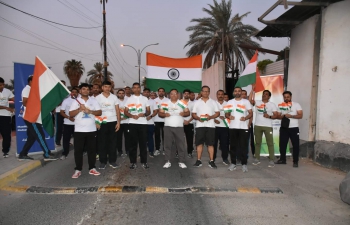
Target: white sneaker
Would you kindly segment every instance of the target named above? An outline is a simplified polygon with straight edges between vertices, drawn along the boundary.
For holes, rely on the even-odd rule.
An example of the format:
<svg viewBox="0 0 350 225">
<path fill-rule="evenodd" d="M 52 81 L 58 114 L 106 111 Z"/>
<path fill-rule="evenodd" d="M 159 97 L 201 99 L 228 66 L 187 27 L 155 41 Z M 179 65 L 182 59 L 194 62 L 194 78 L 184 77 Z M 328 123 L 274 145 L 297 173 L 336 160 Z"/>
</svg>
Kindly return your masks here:
<svg viewBox="0 0 350 225">
<path fill-rule="evenodd" d="M 257 159 L 256 158 L 252 164 L 255 165 L 259 165 L 261 163 L 260 160 Z"/>
<path fill-rule="evenodd" d="M 243 173 L 244 172 L 248 172 L 248 170 L 247 165 L 243 165 L 242 168 Z"/>
<path fill-rule="evenodd" d="M 60 160 L 65 160 L 67 157 L 63 155 L 60 157 Z"/>
<path fill-rule="evenodd" d="M 183 163 L 180 162 L 179 165 L 179 167 L 183 169 L 187 168 L 187 166 Z"/>
<path fill-rule="evenodd" d="M 80 175 L 81 177 L 81 171 L 77 170 L 75 170 L 75 172 L 72 176 L 73 179 L 75 179 L 79 177 Z"/>
<path fill-rule="evenodd" d="M 167 168 L 166 169 L 171 167 L 171 164 L 168 160 L 168 163 L 167 161 L 163 167 L 163 168 Z"/>
<path fill-rule="evenodd" d="M 100 172 L 99 172 L 94 168 L 90 170 L 89 173 L 90 174 L 96 176 L 100 175 Z"/>
<path fill-rule="evenodd" d="M 162 151 L 162 154 L 165 155 L 165 151 Z"/>
<path fill-rule="evenodd" d="M 229 171 L 233 171 L 236 170 L 236 165 L 235 164 L 231 164 L 228 168 Z"/>
<path fill-rule="evenodd" d="M 160 151 L 158 150 L 157 149 L 154 153 L 154 156 L 156 156 L 160 155 Z"/>
</svg>

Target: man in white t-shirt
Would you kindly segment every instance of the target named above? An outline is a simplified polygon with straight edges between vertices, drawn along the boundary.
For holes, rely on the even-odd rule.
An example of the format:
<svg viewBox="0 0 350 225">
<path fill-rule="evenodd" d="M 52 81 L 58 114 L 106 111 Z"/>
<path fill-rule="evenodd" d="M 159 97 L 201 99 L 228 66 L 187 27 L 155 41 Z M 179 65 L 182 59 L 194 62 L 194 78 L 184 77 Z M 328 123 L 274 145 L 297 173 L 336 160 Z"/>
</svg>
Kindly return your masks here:
<svg viewBox="0 0 350 225">
<path fill-rule="evenodd" d="M 236 158 L 240 159 L 242 166 L 242 172 L 248 172 L 247 163 L 247 154 L 249 133 L 248 124 L 249 120 L 252 115 L 252 111 L 250 102 L 246 99 L 243 99 L 241 96 L 242 89 L 239 87 L 234 87 L 234 99 L 228 101 L 225 107 L 225 117 L 230 119 L 230 124 L 229 128 L 230 132 L 230 148 L 231 164 L 228 169 L 231 171 L 236 170 Z"/>
<path fill-rule="evenodd" d="M 125 89 L 125 97 L 126 101 L 130 96 L 131 98 L 131 88 L 128 86 L 126 86 Z"/>
<path fill-rule="evenodd" d="M 10 151 L 11 139 L 11 130 L 12 114 L 14 113 L 14 109 L 9 107 L 9 101 L 14 101 L 14 96 L 12 92 L 8 89 L 4 88 L 5 84 L 4 79 L 0 77 L 0 133 L 3 139 L 2 142 L 2 147 L 3 157 L 6 158 L 8 157 L 8 152 Z"/>
<path fill-rule="evenodd" d="M 178 92 L 176 89 L 172 89 L 169 94 L 170 94 L 170 98 L 162 103 L 159 109 L 159 113 L 158 113 L 160 117 L 164 118 L 164 140 L 165 158 L 166 162 L 163 168 L 170 168 L 171 166 L 170 160 L 171 156 L 171 150 L 173 141 L 175 141 L 177 151 L 179 160 L 179 168 L 187 168 L 185 161 L 185 146 L 183 136 L 184 138 L 184 132 L 183 127 L 184 117 L 188 116 L 190 115 L 189 111 L 187 107 L 187 102 L 183 100 L 178 100 Z"/>
<path fill-rule="evenodd" d="M 269 101 L 272 93 L 268 90 L 264 90 L 262 96 L 262 100 L 253 100 L 254 93 L 253 88 L 249 96 L 249 99 L 252 105 L 255 106 L 255 115 L 256 115 L 254 128 L 255 140 L 256 145 L 255 148 L 255 159 L 253 165 L 260 165 L 260 154 L 263 134 L 264 134 L 268 148 L 269 154 L 269 163 L 268 167 L 274 167 L 274 153 L 273 132 L 272 121 L 278 117 L 276 105 L 272 102 Z"/>
<path fill-rule="evenodd" d="M 63 131 L 64 118 L 61 115 L 60 110 L 61 112 L 61 107 L 62 103 L 56 107 L 55 113 L 56 111 L 55 118 L 55 128 L 56 126 L 55 135 L 55 142 L 57 146 L 60 146 L 61 144 L 61 142 Z M 66 82 L 63 80 L 60 81 L 65 85 L 66 85 Z"/>
<path fill-rule="evenodd" d="M 129 126 L 130 142 L 131 140 L 130 147 L 129 155 L 131 166 L 130 164 L 130 169 L 134 169 L 138 166 L 136 165 L 137 159 L 137 148 L 139 145 L 140 152 L 141 164 L 144 169 L 149 169 L 147 162 L 147 121 L 146 117 L 150 114 L 150 109 L 149 102 L 147 98 L 141 95 L 141 87 L 139 83 L 134 83 L 132 88 L 134 95 L 130 96 L 126 102 L 125 113 L 129 118 Z"/>
<path fill-rule="evenodd" d="M 206 144 L 208 149 L 210 161 L 209 162 L 209 167 L 216 169 L 217 167 L 214 161 L 214 155 L 215 133 L 215 126 L 214 119 L 220 116 L 220 112 L 219 107 L 215 101 L 209 97 L 210 92 L 210 88 L 206 85 L 201 88 L 201 95 L 202 97 L 197 100 L 194 105 L 192 112 L 192 116 L 196 121 L 196 127 L 195 142 L 197 149 L 197 160 L 193 167 L 198 167 L 202 166 L 201 158 L 203 150 L 203 145 Z"/>
<path fill-rule="evenodd" d="M 97 176 L 101 174 L 95 169 L 96 157 L 96 133 L 95 116 L 102 116 L 102 111 L 97 101 L 93 98 L 89 97 L 89 84 L 83 82 L 80 86 L 80 92 L 81 96 L 77 98 L 77 100 L 72 103 L 69 112 L 69 116 L 74 117 L 75 128 L 74 137 L 74 155 L 76 167 L 75 168 L 75 172 L 71 178 L 78 178 L 81 174 L 83 163 L 83 151 L 87 152 L 89 168 L 89 174 Z"/>
<path fill-rule="evenodd" d="M 74 117 L 69 116 L 69 111 L 72 104 L 74 102 L 78 95 L 78 90 L 74 88 L 71 91 L 71 96 L 70 96 L 63 101 L 60 107 L 60 115 L 64 118 L 63 131 L 63 149 L 62 156 L 59 158 L 64 161 L 67 157 L 69 153 L 69 149 L 70 141 L 71 138 L 74 133 Z"/>
<path fill-rule="evenodd" d="M 156 156 L 160 154 L 161 149 L 160 148 L 160 144 L 162 140 L 163 154 L 164 155 L 165 154 L 164 151 L 164 118 L 159 117 L 158 114 L 157 114 L 154 119 L 155 125 L 155 135 L 154 133 L 155 139 L 155 144 L 156 150 L 154 154 Z M 165 89 L 161 87 L 162 88 L 158 88 L 158 97 L 154 100 L 155 102 L 158 107 L 157 111 L 160 107 L 160 105 L 164 102 L 162 101 L 167 101 L 168 99 L 169 98 L 165 97 Z"/>
<path fill-rule="evenodd" d="M 193 144 L 194 130 L 194 126 L 193 124 L 194 120 L 193 120 L 191 112 L 192 112 L 194 104 L 194 102 L 190 101 L 190 95 L 191 91 L 189 89 L 185 89 L 183 92 L 183 99 L 186 103 L 190 113 L 189 116 L 188 116 L 184 118 L 184 130 L 186 138 L 187 148 L 187 153 L 189 158 L 192 158 L 193 150 Z"/>
<path fill-rule="evenodd" d="M 217 99 L 216 104 L 217 102 L 220 112 L 220 116 L 214 120 L 215 124 L 215 133 L 214 154 L 214 161 L 215 161 L 217 152 L 218 144 L 220 140 L 221 154 L 222 159 L 224 165 L 229 165 L 228 157 L 229 139 L 229 124 L 227 119 L 225 118 L 224 107 L 227 103 L 224 99 L 224 91 L 222 90 L 218 90 L 217 93 Z"/>
<path fill-rule="evenodd" d="M 101 107 L 103 123 L 100 126 L 98 137 L 98 144 L 99 158 L 100 164 L 99 169 L 105 169 L 108 162 L 111 167 L 115 169 L 119 167 L 116 162 L 117 160 L 117 150 L 116 146 L 117 136 L 117 132 L 120 127 L 119 121 L 120 121 L 119 101 L 116 95 L 111 93 L 111 89 L 112 85 L 110 81 L 104 81 L 102 84 L 102 93 L 95 98 Z"/>
<path fill-rule="evenodd" d="M 154 133 L 154 118 L 157 114 L 158 107 L 153 99 L 150 98 L 150 89 L 146 88 L 144 88 L 143 92 L 143 96 L 147 98 L 148 98 L 148 102 L 150 107 L 150 115 L 149 115 L 146 117 L 147 121 L 147 144 L 150 158 L 153 158 L 154 156 L 154 137 L 153 139 Z"/>
<path fill-rule="evenodd" d="M 124 157 L 123 150 L 123 134 L 124 136 L 125 155 L 126 157 L 129 153 L 130 146 L 129 133 L 128 122 L 128 118 L 125 114 L 125 107 L 126 102 L 125 93 L 124 89 L 119 89 L 117 92 L 117 96 L 119 101 L 119 105 L 120 117 L 121 117 L 120 122 L 120 127 L 118 131 L 117 132 L 117 147 L 118 155 Z"/>
<path fill-rule="evenodd" d="M 89 97 L 95 98 L 102 92 L 100 91 L 101 89 L 99 84 L 93 84 L 92 87 L 92 95 Z"/>
<path fill-rule="evenodd" d="M 284 102 L 278 105 L 278 119 L 281 119 L 280 136 L 279 149 L 280 147 L 280 159 L 275 164 L 286 164 L 286 149 L 290 138 L 293 148 L 293 167 L 297 168 L 299 159 L 299 127 L 298 120 L 303 118 L 303 112 L 301 107 L 299 103 L 292 101 L 292 93 L 289 91 L 285 91 L 283 94 Z M 289 126 L 284 127 L 285 121 L 289 121 Z"/>
</svg>

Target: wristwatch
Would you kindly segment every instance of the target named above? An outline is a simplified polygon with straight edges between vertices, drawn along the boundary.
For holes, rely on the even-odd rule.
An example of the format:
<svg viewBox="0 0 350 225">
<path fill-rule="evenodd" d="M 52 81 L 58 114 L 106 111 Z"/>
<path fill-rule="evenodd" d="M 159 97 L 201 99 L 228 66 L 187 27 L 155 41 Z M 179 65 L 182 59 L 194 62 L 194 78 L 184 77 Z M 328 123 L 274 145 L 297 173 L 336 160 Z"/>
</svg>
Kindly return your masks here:
<svg viewBox="0 0 350 225">
<path fill-rule="evenodd" d="M 270 115 L 269 117 L 271 119 L 272 119 Z"/>
</svg>

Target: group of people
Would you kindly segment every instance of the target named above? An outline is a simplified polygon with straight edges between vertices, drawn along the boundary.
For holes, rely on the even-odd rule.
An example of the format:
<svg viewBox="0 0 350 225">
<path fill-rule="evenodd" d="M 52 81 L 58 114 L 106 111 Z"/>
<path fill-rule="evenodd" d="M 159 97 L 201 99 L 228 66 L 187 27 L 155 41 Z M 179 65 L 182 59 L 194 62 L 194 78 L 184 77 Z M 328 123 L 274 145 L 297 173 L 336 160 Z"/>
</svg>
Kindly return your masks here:
<svg viewBox="0 0 350 225">
<path fill-rule="evenodd" d="M 142 168 L 148 169 L 147 159 L 163 154 L 165 158 L 164 168 L 171 168 L 171 161 L 172 149 L 176 149 L 176 156 L 179 168 L 187 168 L 186 157 L 193 158 L 193 141 L 195 141 L 197 156 L 194 167 L 202 167 L 201 159 L 204 145 L 206 145 L 209 155 L 208 167 L 217 169 L 216 160 L 219 148 L 223 164 L 227 165 L 230 171 L 236 170 L 238 165 L 242 165 L 242 171 L 247 173 L 248 146 L 250 142 L 253 157 L 253 165 L 260 165 L 260 150 L 264 133 L 269 152 L 269 167 L 274 167 L 275 163 L 280 164 L 286 164 L 286 149 L 290 138 L 293 146 L 293 166 L 298 168 L 299 148 L 299 136 L 298 119 L 302 118 L 302 110 L 300 105 L 292 100 L 292 93 L 288 91 L 283 92 L 284 103 L 276 105 L 270 101 L 271 92 L 267 90 L 263 91 L 262 100 L 254 100 L 253 90 L 248 96 L 246 91 L 239 87 L 234 88 L 234 98 L 229 100 L 227 95 L 222 89 L 216 92 L 216 100 L 210 98 L 210 87 L 204 85 L 196 100 L 194 93 L 187 89 L 183 90 L 181 100 L 179 91 L 175 89 L 169 90 L 167 98 L 165 88 L 159 88 L 158 93 L 152 92 L 146 87 L 141 94 L 141 85 L 135 82 L 131 88 L 119 89 L 115 96 L 110 81 L 104 81 L 101 87 L 97 85 L 90 86 L 85 83 L 73 88 L 70 95 L 60 104 L 58 113 L 61 119 L 56 118 L 56 124 L 63 119 L 62 134 L 56 135 L 56 144 L 60 145 L 60 135 L 63 136 L 63 151 L 60 159 L 65 160 L 69 153 L 70 138 L 74 135 L 74 155 L 76 167 L 72 178 L 77 178 L 81 175 L 84 151 L 87 155 L 90 175 L 101 175 L 96 169 L 96 159 L 100 160 L 99 169 L 104 170 L 108 164 L 113 168 L 118 168 L 117 157 L 128 155 L 130 160 L 130 169 L 136 169 L 139 156 Z M 27 128 L 28 141 L 19 155 L 19 160 L 33 160 L 27 155 L 30 147 L 37 140 L 40 144 L 44 152 L 44 160 L 57 160 L 47 147 L 40 124 L 26 122 Z M 274 150 L 272 120 L 281 119 L 280 138 L 279 144 L 280 150 L 280 157 L 278 161 L 274 161 Z M 28 77 L 28 84 L 21 94 L 24 106 L 29 95 L 31 79 Z M 0 119 L 2 124 L 4 110 L 8 110 L 5 103 L 0 102 Z M 3 146 L 3 153 L 8 152 L 5 140 Z M 253 127 L 253 109 L 255 109 L 255 123 Z M 3 91 L 0 78 L 0 92 L 3 96 Z M 9 95 L 5 98 L 12 99 L 13 95 Z"/>
</svg>

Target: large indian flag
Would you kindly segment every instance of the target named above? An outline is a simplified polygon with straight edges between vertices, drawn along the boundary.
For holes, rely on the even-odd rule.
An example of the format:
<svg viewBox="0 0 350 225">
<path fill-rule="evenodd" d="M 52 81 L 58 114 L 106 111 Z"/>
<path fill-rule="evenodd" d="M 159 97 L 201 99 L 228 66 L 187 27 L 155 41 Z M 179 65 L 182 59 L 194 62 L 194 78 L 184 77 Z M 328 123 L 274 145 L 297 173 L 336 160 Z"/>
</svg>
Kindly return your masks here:
<svg viewBox="0 0 350 225">
<path fill-rule="evenodd" d="M 189 89 L 195 93 L 199 93 L 201 89 L 202 81 L 202 55 L 186 58 L 173 58 L 165 57 L 150 53 L 147 53 L 147 63 L 148 69 L 146 83 L 148 88 L 149 88 L 153 91 L 157 91 L 159 87 L 165 88 L 166 91 L 169 91 L 174 88 L 181 92 L 185 89 Z"/>
<path fill-rule="evenodd" d="M 52 110 L 56 108 L 69 94 L 69 90 L 65 87 L 57 77 L 42 61 L 39 57 L 36 57 L 33 78 L 31 88 L 26 107 L 26 111 L 24 117 L 25 120 L 32 123 L 38 123 L 42 124 L 44 128 L 50 136 L 53 136 L 54 132 L 51 114 L 50 114 Z"/>
</svg>

